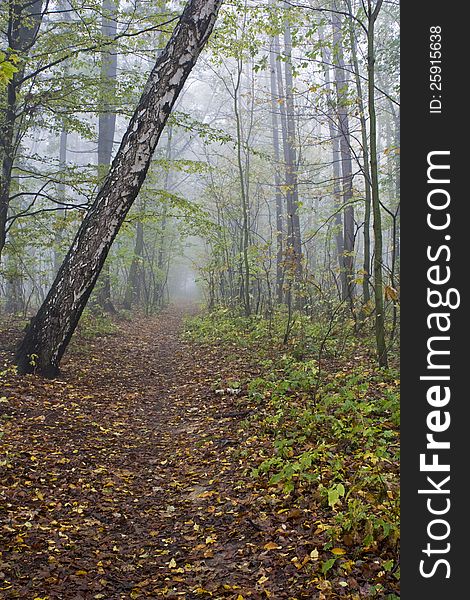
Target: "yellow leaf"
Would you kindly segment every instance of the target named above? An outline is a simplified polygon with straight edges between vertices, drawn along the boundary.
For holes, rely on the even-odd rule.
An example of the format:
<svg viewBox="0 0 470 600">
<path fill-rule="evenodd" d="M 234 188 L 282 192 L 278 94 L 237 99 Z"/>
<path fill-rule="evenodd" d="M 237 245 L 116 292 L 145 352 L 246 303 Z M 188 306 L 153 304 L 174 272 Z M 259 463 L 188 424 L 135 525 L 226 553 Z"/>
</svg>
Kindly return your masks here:
<svg viewBox="0 0 470 600">
<path fill-rule="evenodd" d="M 211 496 L 215 494 L 217 492 L 213 491 L 206 491 L 196 496 L 199 498 L 206 498 Z"/>
<path fill-rule="evenodd" d="M 177 565 L 175 560 L 176 559 L 172 558 L 169 563 L 169 568 L 176 568 Z"/>
<path fill-rule="evenodd" d="M 79 570 L 75 572 L 75 575 L 80 576 L 86 575 L 88 574 L 87 571 L 83 570 Z"/>
<path fill-rule="evenodd" d="M 257 582 L 260 586 L 261 585 L 267 581 L 268 581 L 268 577 L 267 577 L 263 575 Z"/>
<path fill-rule="evenodd" d="M 398 300 L 399 296 L 399 294 L 397 290 L 391 286 L 385 285 L 385 290 L 384 288 L 386 300 L 387 299 L 394 301 L 394 302 Z"/>
<path fill-rule="evenodd" d="M 236 599 L 237 600 L 244 600 L 244 597 L 240 594 L 239 593 Z"/>
<path fill-rule="evenodd" d="M 355 565 L 354 561 L 350 560 L 347 560 L 341 564 L 341 568 L 348 573 L 351 572 L 352 569 Z"/>
<path fill-rule="evenodd" d="M 313 560 L 317 560 L 319 557 L 319 553 L 316 547 L 315 549 L 310 552 L 310 558 Z"/>
<path fill-rule="evenodd" d="M 323 523 L 319 523 L 314 533 L 316 534 L 327 530 L 331 528 L 331 526 Z"/>
<path fill-rule="evenodd" d="M 332 553 L 336 555 L 342 555 L 346 554 L 346 551 L 344 549 L 336 547 L 331 550 Z"/>
<path fill-rule="evenodd" d="M 279 548 L 279 546 L 274 542 L 269 542 L 264 545 L 264 549 L 269 550 L 275 550 Z"/>
</svg>

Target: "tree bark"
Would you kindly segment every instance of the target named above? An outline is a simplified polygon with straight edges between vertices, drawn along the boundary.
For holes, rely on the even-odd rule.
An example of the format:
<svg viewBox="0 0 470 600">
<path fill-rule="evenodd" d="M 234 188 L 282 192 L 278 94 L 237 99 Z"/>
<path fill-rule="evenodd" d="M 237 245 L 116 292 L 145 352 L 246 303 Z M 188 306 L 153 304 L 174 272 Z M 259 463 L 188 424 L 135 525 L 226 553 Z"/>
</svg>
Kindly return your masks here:
<svg viewBox="0 0 470 600">
<path fill-rule="evenodd" d="M 234 112 L 236 120 L 237 142 L 237 162 L 240 184 L 240 193 L 242 208 L 241 254 L 242 258 L 241 270 L 242 280 L 242 297 L 244 305 L 245 316 L 250 316 L 251 312 L 251 304 L 250 293 L 251 277 L 249 257 L 250 237 L 250 220 L 249 193 L 247 180 L 248 176 L 243 167 L 242 153 L 243 135 L 239 103 L 240 99 L 240 93 L 242 69 L 243 66 L 241 58 L 237 60 L 237 75 L 233 98 L 234 106 Z"/>
<path fill-rule="evenodd" d="M 292 42 L 290 25 L 286 22 L 284 30 L 285 72 L 285 91 L 286 113 L 287 139 L 286 152 L 287 156 L 286 167 L 286 183 L 289 188 L 289 192 L 291 195 L 291 201 L 288 205 L 288 217 L 291 222 L 291 233 L 292 237 L 291 244 L 294 253 L 295 273 L 298 280 L 302 272 L 302 254 L 301 235 L 299 213 L 299 205 L 297 166 L 297 155 L 295 142 L 296 138 L 295 125 L 295 109 L 293 95 L 294 84 L 293 79 L 292 54 Z"/>
<path fill-rule="evenodd" d="M 104 178 L 110 167 L 113 149 L 116 119 L 115 107 L 111 104 L 116 92 L 116 83 L 118 55 L 114 48 L 110 47 L 101 53 L 100 94 L 100 110 L 98 120 L 98 169 L 99 179 Z M 102 0 L 102 23 L 101 32 L 104 40 L 110 40 L 116 37 L 117 31 L 117 23 L 116 18 L 118 7 L 118 2 L 111 0 Z M 103 310 L 109 313 L 114 313 L 115 309 L 111 299 L 111 279 L 109 262 L 105 262 L 98 284 L 99 288 L 97 296 L 98 303 Z"/>
<path fill-rule="evenodd" d="M 142 221 L 138 220 L 136 224 L 136 233 L 134 253 L 129 272 L 124 302 L 124 309 L 129 310 L 135 305 L 139 305 L 141 302 L 141 291 L 143 262 L 144 246 L 144 227 Z"/>
<path fill-rule="evenodd" d="M 274 168 L 275 201 L 276 209 L 276 290 L 277 302 L 281 305 L 283 297 L 283 284 L 284 274 L 283 261 L 284 257 L 283 240 L 283 200 L 281 190 L 281 180 L 279 171 L 280 165 L 280 154 L 279 131 L 278 114 L 279 106 L 277 100 L 277 89 L 276 62 L 278 59 L 275 53 L 275 46 L 273 41 L 270 51 L 270 79 L 271 103 L 272 135 L 274 159 L 275 163 Z"/>
<path fill-rule="evenodd" d="M 353 309 L 354 289 L 354 209 L 352 205 L 353 192 L 352 181 L 352 161 L 350 143 L 350 133 L 348 113 L 348 83 L 346 77 L 342 40 L 342 16 L 334 11 L 332 16 L 334 55 L 335 84 L 337 96 L 338 126 L 340 137 L 340 144 L 344 213 L 344 249 L 343 258 L 345 273 L 347 281 L 347 295 L 344 299 L 348 301 Z M 336 8 L 336 2 L 332 5 Z"/>
<path fill-rule="evenodd" d="M 5 108 L 0 119 L 0 258 L 6 242 L 6 229 L 10 197 L 10 191 L 13 166 L 17 148 L 16 135 L 16 126 L 19 83 L 22 79 L 24 74 L 24 67 L 12 76 L 13 77 L 7 86 Z M 8 46 L 12 54 L 20 54 L 24 58 L 34 44 L 42 21 L 43 0 L 38 0 L 14 0 L 9 3 L 9 11 L 7 29 L 7 36 Z"/>
<path fill-rule="evenodd" d="M 67 162 L 67 155 L 68 133 L 65 122 L 63 119 L 59 144 L 59 162 L 60 170 L 59 181 L 57 187 L 57 193 L 60 201 L 65 203 L 66 197 L 65 173 Z M 66 209 L 62 208 L 57 211 L 55 226 L 54 253 L 54 274 L 57 274 L 63 259 L 62 244 L 64 231 L 66 223 Z M 65 22 L 70 23 L 71 19 L 70 12 L 67 10 L 68 6 L 67 0 L 62 0 L 59 3 L 59 9 L 64 11 L 63 16 Z M 69 64 L 67 60 L 64 65 L 64 75 L 69 76 Z"/>
<path fill-rule="evenodd" d="M 385 336 L 385 313 L 383 283 L 382 260 L 383 251 L 381 213 L 378 174 L 377 145 L 377 124 L 375 102 L 375 23 L 383 0 L 379 0 L 373 9 L 372 2 L 368 0 L 368 103 L 370 123 L 370 160 L 372 205 L 373 211 L 373 226 L 375 245 L 374 259 L 373 263 L 374 268 L 375 329 L 377 356 L 380 367 L 388 367 L 387 350 Z"/>
<path fill-rule="evenodd" d="M 59 373 L 59 364 L 76 327 L 114 240 L 144 181 L 154 151 L 166 122 L 182 88 L 213 28 L 222 0 L 189 0 L 177 25 L 164 51 L 157 59 L 115 158 L 94 203 L 87 214 L 44 302 L 30 324 L 16 355 L 16 362 L 21 373 L 37 372 L 45 376 L 54 377 Z"/>
<path fill-rule="evenodd" d="M 357 44 L 352 17 L 350 17 L 349 24 L 349 30 L 351 50 L 358 100 L 358 105 L 361 128 L 361 137 L 363 158 L 361 168 L 363 169 L 365 192 L 365 206 L 364 225 L 363 280 L 362 288 L 363 292 L 363 300 L 364 304 L 369 303 L 370 299 L 371 254 L 370 249 L 370 237 L 371 205 L 371 186 L 370 165 L 366 117 L 360 72 L 359 67 L 357 48 Z M 347 0 L 348 11 L 352 16 L 352 7 L 351 0 Z"/>
<path fill-rule="evenodd" d="M 331 53 L 325 39 L 323 28 L 321 26 L 320 31 L 320 39 L 322 43 L 322 60 L 324 64 L 324 72 L 327 94 L 327 112 L 329 133 L 332 143 L 332 161 L 333 183 L 335 238 L 336 243 L 337 259 L 340 273 L 341 299 L 347 298 L 348 292 L 347 277 L 344 262 L 344 248 L 343 219 L 341 211 L 341 189 L 340 185 L 341 181 L 340 136 L 336 121 L 336 102 L 333 94 L 330 75 Z"/>
</svg>

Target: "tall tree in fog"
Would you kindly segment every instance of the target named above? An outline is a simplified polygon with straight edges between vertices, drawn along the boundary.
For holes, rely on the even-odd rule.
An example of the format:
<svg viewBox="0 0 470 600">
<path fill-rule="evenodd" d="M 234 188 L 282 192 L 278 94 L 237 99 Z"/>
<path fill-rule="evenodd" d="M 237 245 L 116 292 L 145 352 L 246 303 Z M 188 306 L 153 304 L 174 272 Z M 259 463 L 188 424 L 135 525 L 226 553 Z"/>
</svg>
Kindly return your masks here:
<svg viewBox="0 0 470 600">
<path fill-rule="evenodd" d="M 377 133 L 377 121 L 375 101 L 375 25 L 384 0 L 378 0 L 374 5 L 372 0 L 368 0 L 367 7 L 367 34 L 368 50 L 367 54 L 368 74 L 368 103 L 370 126 L 370 162 L 373 217 L 373 227 L 375 244 L 374 261 L 374 293 L 376 314 L 375 319 L 375 329 L 377 352 L 379 364 L 384 367 L 388 366 L 387 348 L 385 334 L 385 310 L 383 280 L 383 255 L 382 226 L 378 170 Z"/>
<path fill-rule="evenodd" d="M 115 104 L 117 67 L 118 57 L 116 49 L 107 44 L 101 52 L 99 113 L 98 124 L 98 173 L 100 182 L 105 177 L 111 164 L 116 122 L 116 109 Z M 101 31 L 104 41 L 109 44 L 109 41 L 116 37 L 117 25 L 118 0 L 102 0 L 102 24 Z M 98 302 L 103 309 L 109 312 L 115 312 L 111 299 L 111 283 L 109 263 L 105 262 L 100 279 L 101 286 L 98 295 Z"/>
<path fill-rule="evenodd" d="M 284 269 L 283 265 L 284 257 L 284 218 L 283 201 L 280 172 L 281 165 L 279 131 L 279 120 L 278 115 L 279 109 L 276 64 L 279 58 L 279 42 L 278 37 L 276 34 L 271 42 L 270 53 L 270 82 L 272 137 L 274 161 L 274 177 L 275 193 L 276 215 L 276 294 L 278 303 L 282 303 L 283 297 L 283 289 Z"/>
<path fill-rule="evenodd" d="M 24 60 L 36 41 L 43 14 L 43 0 L 12 0 L 3 6 L 7 8 L 6 35 L 9 53 L 19 58 L 21 66 L 9 81 L 5 91 L 0 90 L 5 96 L 0 102 L 0 258 L 6 241 L 6 230 L 11 188 L 13 165 L 20 138 L 17 125 L 18 117 L 18 97 L 24 74 Z"/>
<path fill-rule="evenodd" d="M 298 184 L 295 115 L 293 66 L 291 25 L 286 21 L 284 28 L 284 61 L 285 83 L 284 97 L 285 103 L 285 119 L 283 123 L 284 132 L 283 136 L 285 163 L 286 175 L 288 235 L 289 246 L 291 250 L 294 271 L 296 279 L 300 277 L 302 269 L 302 248 L 299 211 L 299 199 Z M 279 76 L 278 84 L 282 86 L 282 80 Z"/>
<path fill-rule="evenodd" d="M 333 57 L 335 76 L 335 85 L 337 97 L 337 120 L 341 161 L 342 183 L 344 231 L 343 238 L 344 243 L 343 256 L 343 263 L 346 277 L 347 295 L 343 300 L 349 300 L 351 307 L 353 306 L 354 290 L 354 256 L 355 234 L 354 209 L 352 202 L 353 198 L 353 183 L 350 126 L 348 113 L 349 107 L 349 94 L 348 77 L 344 57 L 342 33 L 342 27 L 343 19 L 337 7 L 337 2 L 334 2 L 332 15 L 333 47 Z"/>
</svg>

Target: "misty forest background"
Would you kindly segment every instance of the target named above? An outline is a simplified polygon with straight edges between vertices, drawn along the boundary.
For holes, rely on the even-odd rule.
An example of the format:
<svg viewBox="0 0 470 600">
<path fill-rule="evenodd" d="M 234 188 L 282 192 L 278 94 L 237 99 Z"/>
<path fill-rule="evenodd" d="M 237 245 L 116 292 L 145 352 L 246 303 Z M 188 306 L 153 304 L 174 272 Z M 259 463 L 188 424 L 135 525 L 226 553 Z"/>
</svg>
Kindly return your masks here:
<svg viewBox="0 0 470 600">
<path fill-rule="evenodd" d="M 398 384 L 400 259 L 399 156 L 399 5 L 393 0 L 237 0 L 206 3 L 218 14 L 212 34 L 184 83 L 147 167 L 139 167 L 143 182 L 130 197 L 124 180 L 110 170 L 123 139 L 135 143 L 129 122 L 143 106 L 156 62 L 172 58 L 165 49 L 186 3 L 160 0 L 3 0 L 0 4 L 0 353 L 0 504 L 6 515 L 0 535 L 0 589 L 6 598 L 273 598 L 399 598 Z M 111 213 L 99 220 L 94 205 L 106 197 L 130 198 L 120 225 Z M 110 246 L 87 246 L 87 226 Z M 84 262 L 69 261 L 78 246 Z M 75 268 L 81 287 L 67 276 Z M 162 78 L 154 98 L 165 92 Z"/>
</svg>

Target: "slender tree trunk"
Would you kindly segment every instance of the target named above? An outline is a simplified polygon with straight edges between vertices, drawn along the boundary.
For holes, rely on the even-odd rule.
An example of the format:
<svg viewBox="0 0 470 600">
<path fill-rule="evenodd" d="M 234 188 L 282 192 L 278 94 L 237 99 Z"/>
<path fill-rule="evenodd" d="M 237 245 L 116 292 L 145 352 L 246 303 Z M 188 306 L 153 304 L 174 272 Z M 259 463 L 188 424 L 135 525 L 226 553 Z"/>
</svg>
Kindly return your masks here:
<svg viewBox="0 0 470 600">
<path fill-rule="evenodd" d="M 324 65 L 324 72 L 326 87 L 328 98 L 327 112 L 329 132 L 332 143 L 332 160 L 333 184 L 335 236 L 338 264 L 340 272 L 341 298 L 343 299 L 348 297 L 348 288 L 346 272 L 344 261 L 344 247 L 343 220 L 341 210 L 341 168 L 340 145 L 340 135 L 337 127 L 336 110 L 336 102 L 333 95 L 330 75 L 331 53 L 324 38 L 323 27 L 320 30 L 320 38 L 322 42 L 322 58 Z"/>
<path fill-rule="evenodd" d="M 375 103 L 375 23 L 382 4 L 383 0 L 378 0 L 373 9 L 372 2 L 368 0 L 368 102 L 370 125 L 370 164 L 372 189 L 373 227 L 375 244 L 374 259 L 374 293 L 376 317 L 375 322 L 376 345 L 379 365 L 383 367 L 388 367 L 387 350 L 385 336 L 385 313 L 383 283 L 382 260 L 383 249 L 381 213 L 380 203 L 378 173 L 377 144 L 377 123 Z"/>
<path fill-rule="evenodd" d="M 22 262 L 22 254 L 24 257 L 24 245 L 16 240 L 20 227 L 16 222 L 12 230 L 10 231 L 8 249 L 5 253 L 6 261 L 6 268 L 4 273 L 6 292 L 6 297 L 5 312 L 8 314 L 19 314 L 23 312 L 25 307 L 24 280 Z M 11 187 L 16 192 L 19 188 L 19 183 L 18 178 L 13 178 Z"/>
<path fill-rule="evenodd" d="M 348 83 L 346 77 L 342 39 L 342 16 L 334 11 L 332 15 L 333 35 L 335 82 L 337 97 L 338 127 L 340 135 L 340 144 L 344 214 L 344 265 L 347 281 L 348 294 L 346 298 L 349 302 L 352 310 L 354 299 L 354 244 L 355 238 L 354 209 L 352 205 L 353 192 L 352 181 L 352 161 L 350 143 L 350 133 L 348 113 Z M 336 2 L 332 5 L 336 8 Z"/>
<path fill-rule="evenodd" d="M 12 81 L 7 85 L 7 104 L 1 124 L 0 142 L 1 146 L 0 152 L 1 160 L 0 189 L 0 257 L 5 246 L 7 233 L 6 231 L 9 206 L 12 172 L 15 152 L 14 135 L 16 115 L 17 89 L 16 78 L 14 74 Z"/>
<path fill-rule="evenodd" d="M 66 197 L 65 171 L 67 163 L 67 152 L 68 134 L 66 126 L 63 118 L 59 143 L 59 168 L 60 166 L 59 182 L 57 186 L 57 193 L 60 202 L 65 203 Z M 66 215 L 66 210 L 63 206 L 57 212 L 55 220 L 54 258 L 54 274 L 57 274 L 63 259 L 63 254 L 61 250 L 62 246 Z M 59 10 L 64 11 L 63 16 L 64 21 L 69 23 L 71 19 L 68 9 L 68 4 L 67 0 L 62 0 L 59 4 Z M 64 67 L 64 74 L 67 78 L 69 74 L 69 64 L 66 60 Z"/>
<path fill-rule="evenodd" d="M 55 218 L 54 260 L 54 274 L 58 272 L 63 257 L 61 252 L 61 248 L 65 223 L 66 210 L 62 207 L 58 211 Z M 61 172 L 59 176 L 60 180 L 57 187 L 57 191 L 60 202 L 65 202 L 66 196 L 66 191 L 64 179 L 64 171 L 66 167 L 67 155 L 67 149 L 68 133 L 63 124 L 62 127 L 59 146 L 59 164 Z"/>
<path fill-rule="evenodd" d="M 128 278 L 124 302 L 124 308 L 129 311 L 133 306 L 141 304 L 141 294 L 142 274 L 144 255 L 144 230 L 143 223 L 139 220 L 136 224 L 136 234 L 134 252 Z"/>
<path fill-rule="evenodd" d="M 243 279 L 242 294 L 244 306 L 245 316 L 250 316 L 251 312 L 251 304 L 250 293 L 251 277 L 249 259 L 249 247 L 250 243 L 249 236 L 250 221 L 249 214 L 249 197 L 246 183 L 247 175 L 244 171 L 242 156 L 242 151 L 243 135 L 239 103 L 240 95 L 241 78 L 243 65 L 240 58 L 238 62 L 237 77 L 233 96 L 234 104 L 234 111 L 236 120 L 237 142 L 237 162 L 239 174 L 241 199 L 242 203 L 242 228 L 241 237 L 242 265 L 241 270 Z"/>
<path fill-rule="evenodd" d="M 59 364 L 95 284 L 113 242 L 144 181 L 154 151 L 169 115 L 193 67 L 213 28 L 222 0 L 189 0 L 177 25 L 163 53 L 158 57 L 110 170 L 93 204 L 82 223 L 76 237 L 42 306 L 30 325 L 16 355 L 16 361 L 20 372 L 38 372 L 46 376 L 55 376 L 59 370 Z"/>
<path fill-rule="evenodd" d="M 289 184 L 288 165 L 290 159 L 288 145 L 289 145 L 287 125 L 287 115 L 284 90 L 282 68 L 282 64 L 280 60 L 276 60 L 276 75 L 280 121 L 281 125 L 282 143 L 284 163 L 284 183 L 283 188 L 285 189 L 286 201 L 286 206 L 287 244 L 290 249 L 293 243 L 293 237 L 292 220 L 291 215 L 293 210 L 292 206 L 293 198 L 292 190 Z M 280 57 L 280 46 L 277 34 L 273 39 L 273 52 L 275 57 Z"/>
<path fill-rule="evenodd" d="M 23 284 L 23 276 L 21 270 L 21 266 L 19 262 L 16 249 L 9 247 L 9 251 L 6 255 L 6 267 L 4 275 L 5 279 L 6 296 L 5 311 L 8 314 L 17 315 L 24 311 L 25 303 L 25 298 Z"/>
<path fill-rule="evenodd" d="M 293 79 L 291 57 L 290 53 L 285 68 L 285 73 L 289 79 L 291 89 L 289 103 L 287 99 L 288 95 L 284 88 L 281 60 L 277 60 L 276 71 L 278 91 L 279 110 L 281 126 L 282 140 L 285 174 L 283 189 L 285 190 L 286 202 L 286 220 L 287 230 L 286 247 L 284 253 L 284 280 L 288 271 L 285 302 L 286 301 L 290 312 L 292 308 L 292 296 L 293 282 L 295 288 L 301 276 L 301 248 L 300 237 L 296 240 L 296 234 L 294 214 L 298 211 L 297 169 L 295 147 L 290 146 L 295 140 L 295 127 L 288 123 L 288 103 L 291 109 L 291 117 L 294 113 L 292 93 Z M 276 57 L 280 55 L 279 41 L 277 36 L 273 37 L 273 49 Z M 294 133 L 294 137 L 289 135 L 290 130 Z M 286 80 L 286 90 L 289 85 Z"/>
<path fill-rule="evenodd" d="M 361 136 L 363 159 L 361 167 L 363 168 L 365 192 L 364 239 L 363 266 L 363 282 L 362 286 L 363 294 L 363 301 L 366 305 L 370 300 L 371 253 L 370 249 L 371 245 L 370 236 L 371 206 L 371 184 L 368 136 L 363 93 L 357 51 L 357 45 L 353 21 L 350 17 L 349 24 L 349 30 L 351 50 L 357 91 L 359 115 L 361 127 Z M 352 16 L 352 7 L 351 0 L 347 0 L 348 11 Z"/>
<path fill-rule="evenodd" d="M 302 254 L 301 235 L 299 213 L 299 202 L 298 189 L 296 140 L 295 121 L 295 109 L 293 95 L 294 84 L 293 79 L 292 54 L 292 42 L 290 25 L 286 23 L 284 31 L 285 69 L 285 91 L 286 113 L 287 139 L 287 146 L 286 177 L 291 196 L 291 201 L 288 207 L 289 212 L 288 217 L 291 222 L 292 248 L 294 253 L 295 271 L 297 279 L 300 279 L 302 271 Z"/>
<path fill-rule="evenodd" d="M 105 177 L 110 167 L 113 149 L 116 119 L 116 111 L 112 103 L 115 98 L 118 54 L 112 46 L 106 50 L 101 52 L 100 97 L 100 109 L 98 121 L 98 172 L 100 180 Z M 102 23 L 101 32 L 104 40 L 110 40 L 116 37 L 117 29 L 118 0 L 102 0 Z M 111 297 L 111 281 L 109 261 L 106 261 L 98 281 L 99 289 L 97 296 L 98 303 L 103 310 L 114 314 L 115 310 Z"/>
<path fill-rule="evenodd" d="M 6 229 L 8 214 L 12 173 L 17 148 L 16 127 L 18 94 L 25 68 L 14 74 L 6 89 L 5 110 L 0 113 L 0 258 L 6 242 Z M 7 27 L 7 38 L 9 50 L 14 54 L 20 54 L 23 60 L 28 54 L 35 42 L 42 19 L 43 0 L 17 0 L 9 2 L 9 15 Z"/>
<path fill-rule="evenodd" d="M 276 255 L 276 293 L 278 304 L 282 303 L 283 297 L 283 287 L 284 271 L 283 262 L 284 258 L 283 239 L 284 234 L 283 229 L 283 200 L 281 190 L 281 180 L 279 171 L 280 165 L 280 152 L 278 115 L 279 105 L 277 101 L 277 86 L 276 67 L 277 57 L 274 50 L 274 44 L 272 42 L 270 52 L 270 78 L 271 100 L 272 128 L 273 151 L 275 164 L 274 169 L 275 200 L 276 210 L 276 244 L 277 248 Z"/>
</svg>

